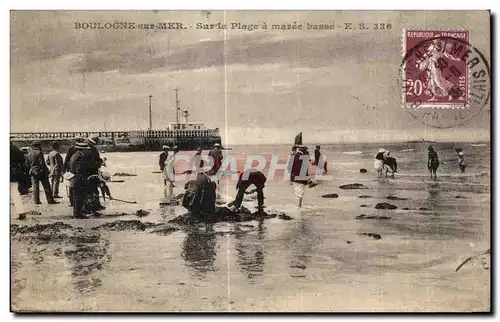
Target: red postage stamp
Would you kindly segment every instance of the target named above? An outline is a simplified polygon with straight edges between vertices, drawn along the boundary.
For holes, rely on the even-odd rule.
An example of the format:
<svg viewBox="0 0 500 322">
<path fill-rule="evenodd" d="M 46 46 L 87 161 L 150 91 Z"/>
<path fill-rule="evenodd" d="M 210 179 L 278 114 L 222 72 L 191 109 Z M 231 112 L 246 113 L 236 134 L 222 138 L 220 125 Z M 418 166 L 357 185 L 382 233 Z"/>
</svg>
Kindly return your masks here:
<svg viewBox="0 0 500 322">
<path fill-rule="evenodd" d="M 468 58 L 469 30 L 435 30 L 405 29 L 403 37 L 403 53 L 404 57 L 402 102 L 404 108 L 467 108 L 469 100 L 469 81 Z"/>
</svg>

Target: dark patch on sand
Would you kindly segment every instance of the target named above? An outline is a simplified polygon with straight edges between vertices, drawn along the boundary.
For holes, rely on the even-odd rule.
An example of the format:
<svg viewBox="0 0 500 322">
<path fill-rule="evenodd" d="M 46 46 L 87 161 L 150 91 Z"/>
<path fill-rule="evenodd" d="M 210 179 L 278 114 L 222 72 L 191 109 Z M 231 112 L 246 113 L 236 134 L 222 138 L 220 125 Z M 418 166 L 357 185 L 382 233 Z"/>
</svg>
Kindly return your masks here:
<svg viewBox="0 0 500 322">
<path fill-rule="evenodd" d="M 388 216 L 372 215 L 368 215 L 362 214 L 357 216 L 356 215 L 355 219 L 383 219 L 383 220 L 387 219 L 391 219 L 392 218 Z"/>
<path fill-rule="evenodd" d="M 386 199 L 393 200 L 409 200 L 406 198 L 402 198 L 395 196 L 389 195 L 391 196 L 387 196 Z"/>
<path fill-rule="evenodd" d="M 387 203 L 378 203 L 375 207 L 375 209 L 388 209 L 393 210 L 398 208 L 397 206 Z"/>
<path fill-rule="evenodd" d="M 367 173 L 368 172 L 367 169 L 361 168 L 360 171 L 360 173 Z"/>
<path fill-rule="evenodd" d="M 148 222 L 142 222 L 138 220 L 118 220 L 113 222 L 104 224 L 96 227 L 92 228 L 92 230 L 104 229 L 112 231 L 129 231 L 127 230 L 136 231 L 143 231 L 148 228 L 156 226 L 156 224 Z"/>
<path fill-rule="evenodd" d="M 359 183 L 353 183 L 355 184 L 350 184 L 342 185 L 341 184 L 340 189 L 369 189 L 363 185 Z"/>
<path fill-rule="evenodd" d="M 362 195 L 357 198 L 359 198 L 363 199 L 372 198 L 372 196 L 366 195 Z"/>
<path fill-rule="evenodd" d="M 120 172 L 116 172 L 118 173 L 114 173 L 113 176 L 118 177 L 132 177 L 137 176 L 136 174 L 132 174 Z"/>
<path fill-rule="evenodd" d="M 361 235 L 365 235 L 374 239 L 379 240 L 382 238 L 380 234 L 374 233 L 361 233 Z"/>
<path fill-rule="evenodd" d="M 328 194 L 322 195 L 322 198 L 338 198 L 339 196 L 338 194 L 334 193 L 332 194 Z"/>
</svg>

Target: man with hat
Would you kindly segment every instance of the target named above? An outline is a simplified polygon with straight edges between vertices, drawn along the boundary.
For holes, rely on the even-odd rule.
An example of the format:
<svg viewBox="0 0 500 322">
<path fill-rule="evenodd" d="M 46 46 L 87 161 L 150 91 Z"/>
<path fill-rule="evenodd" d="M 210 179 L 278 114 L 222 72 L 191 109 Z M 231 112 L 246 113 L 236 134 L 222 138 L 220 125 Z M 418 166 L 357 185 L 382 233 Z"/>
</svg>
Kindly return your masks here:
<svg viewBox="0 0 500 322">
<path fill-rule="evenodd" d="M 94 162 L 94 153 L 87 142 L 79 142 L 75 144 L 76 152 L 71 157 L 69 164 L 69 171 L 75 175 L 74 178 L 72 195 L 73 201 L 73 213 L 76 218 L 84 218 L 84 212 L 90 213 L 90 209 L 84 209 L 86 198 L 95 191 L 89 191 L 88 178 L 95 173 L 93 173 L 95 167 Z"/>
<path fill-rule="evenodd" d="M 91 175 L 97 175 L 104 161 L 101 158 L 98 150 L 96 146 L 98 144 L 99 144 L 100 139 L 98 134 L 91 134 L 88 139 L 88 144 L 92 152 L 92 160 L 90 171 L 91 171 Z M 106 208 L 102 205 L 101 205 L 99 200 L 97 200 L 97 201 L 94 205 L 95 210 L 101 210 Z M 97 194 L 99 193 L 97 187 L 95 187 L 95 188 L 92 192 L 92 193 Z"/>
<path fill-rule="evenodd" d="M 69 171 L 69 166 L 71 157 L 72 157 L 77 150 L 78 150 L 76 146 L 78 143 L 82 143 L 84 141 L 82 137 L 80 136 L 75 136 L 73 145 L 69 147 L 64 160 L 62 171 L 63 174 Z M 73 207 L 73 187 L 68 187 L 68 197 L 70 202 L 68 206 Z"/>
<path fill-rule="evenodd" d="M 59 152 L 59 143 L 55 141 L 52 145 L 52 149 L 49 153 L 47 163 L 50 167 L 50 171 L 49 176 L 52 190 L 54 198 L 61 198 L 59 195 L 59 184 L 61 180 L 63 164 L 63 159 Z"/>
<path fill-rule="evenodd" d="M 29 193 L 30 184 L 31 178 L 30 180 L 29 169 L 27 169 L 26 158 L 26 153 L 11 142 L 10 143 L 10 182 L 18 182 L 18 190 L 19 194 L 24 195 Z M 10 139 L 16 138 L 14 136 L 10 136 Z"/>
<path fill-rule="evenodd" d="M 163 151 L 160 153 L 159 158 L 159 163 L 160 171 L 163 172 L 165 165 L 166 159 L 167 161 L 169 150 L 170 152 L 170 147 L 167 145 L 163 145 L 162 148 Z"/>
<path fill-rule="evenodd" d="M 210 151 L 209 152 L 208 156 L 212 158 L 213 160 L 213 164 L 212 168 L 209 172 L 209 175 L 216 175 L 218 171 L 222 165 L 223 155 L 222 156 L 221 145 L 218 143 L 214 143 L 214 148 Z M 219 184 L 219 180 L 217 177 L 217 184 Z"/>
<path fill-rule="evenodd" d="M 31 176 L 33 191 L 33 200 L 35 204 L 41 204 L 40 197 L 39 185 L 42 183 L 48 204 L 58 204 L 53 197 L 52 192 L 49 181 L 49 171 L 45 162 L 43 153 L 42 151 L 41 142 L 35 140 L 32 144 L 32 149 L 27 155 L 27 161 L 30 167 L 29 173 Z"/>
</svg>

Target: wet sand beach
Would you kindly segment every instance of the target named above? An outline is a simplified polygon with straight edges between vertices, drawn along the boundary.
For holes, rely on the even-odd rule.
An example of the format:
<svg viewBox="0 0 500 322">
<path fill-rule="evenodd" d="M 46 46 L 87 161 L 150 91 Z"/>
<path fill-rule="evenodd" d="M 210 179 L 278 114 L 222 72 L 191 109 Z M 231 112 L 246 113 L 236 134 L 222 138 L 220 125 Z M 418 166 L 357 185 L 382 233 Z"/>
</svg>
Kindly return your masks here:
<svg viewBox="0 0 500 322">
<path fill-rule="evenodd" d="M 162 177 L 157 172 L 157 152 L 106 153 L 108 172 L 133 174 L 130 176 L 115 176 L 109 186 L 113 195 L 121 199 L 138 201 L 131 205 L 107 200 L 101 217 L 74 219 L 65 197 L 59 205 L 34 205 L 29 196 L 22 196 L 23 209 L 15 208 L 15 184 L 11 184 L 13 199 L 11 205 L 11 233 L 12 307 L 14 311 L 159 311 L 163 312 L 192 311 L 265 311 L 280 312 L 303 311 L 352 312 L 396 311 L 455 312 L 488 311 L 490 306 L 490 260 L 488 254 L 481 254 L 490 249 L 490 145 L 459 144 L 466 152 L 467 171 L 459 175 L 453 149 L 457 144 L 434 144 L 442 162 L 436 180 L 431 180 L 426 168 L 427 154 L 425 144 L 394 144 L 385 146 L 398 161 L 398 172 L 394 178 L 377 178 L 373 170 L 373 159 L 379 145 L 323 145 L 322 150 L 328 158 L 329 173 L 334 178 L 307 190 L 302 209 L 297 209 L 292 188 L 286 180 L 270 180 L 265 184 L 266 211 L 284 213 L 293 218 L 285 221 L 279 217 L 241 222 L 224 222 L 186 226 L 168 222 L 187 211 L 181 206 L 158 206 L 163 194 Z M 236 147 L 227 153 L 241 156 L 245 153 L 278 153 L 284 162 L 290 151 L 288 146 Z M 236 194 L 234 181 L 222 184 L 218 189 L 222 201 L 231 201 Z M 367 189 L 339 189 L 342 184 L 361 183 Z M 174 190 L 175 195 L 183 193 L 184 181 L 178 181 Z M 387 203 L 398 207 L 392 210 L 376 208 L 378 203 Z M 247 197 L 244 205 L 253 210 L 257 202 Z M 25 220 L 19 220 L 19 212 L 37 211 L 42 214 L 28 213 Z M 462 261 L 477 254 L 457 271 Z M 338 194 L 338 198 L 322 198 L 326 194 Z M 368 173 L 359 173 L 361 168 L 367 169 Z"/>
</svg>

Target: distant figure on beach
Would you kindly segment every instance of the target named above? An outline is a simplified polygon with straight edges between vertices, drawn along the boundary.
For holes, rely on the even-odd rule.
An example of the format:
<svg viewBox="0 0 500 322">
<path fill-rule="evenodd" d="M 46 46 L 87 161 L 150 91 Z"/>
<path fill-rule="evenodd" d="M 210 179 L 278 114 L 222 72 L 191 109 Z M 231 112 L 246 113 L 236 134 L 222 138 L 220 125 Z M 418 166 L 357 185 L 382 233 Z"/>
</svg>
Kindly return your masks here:
<svg viewBox="0 0 500 322">
<path fill-rule="evenodd" d="M 294 191 L 294 193 L 298 199 L 298 205 L 299 209 L 302 205 L 302 202 L 305 192 L 306 187 L 310 184 L 308 169 L 308 165 L 310 160 L 309 154 L 306 146 L 298 146 L 298 152 L 295 154 L 292 166 L 291 175 L 291 179 Z"/>
<path fill-rule="evenodd" d="M 377 177 L 382 177 L 384 164 L 385 157 L 384 154 L 386 151 L 386 150 L 382 148 L 378 150 L 378 152 L 375 157 L 374 164 L 374 168 L 377 172 Z"/>
<path fill-rule="evenodd" d="M 464 173 L 465 171 L 466 166 L 465 163 L 463 150 L 460 148 L 455 149 L 455 150 L 457 154 L 457 164 L 461 173 Z"/>
<path fill-rule="evenodd" d="M 214 148 L 210 151 L 208 155 L 213 159 L 213 164 L 212 168 L 209 172 L 209 175 L 214 176 L 212 175 L 217 175 L 218 170 L 219 170 L 222 165 L 223 156 L 222 154 L 221 147 L 219 143 L 214 143 Z M 217 176 L 217 184 L 219 184 L 219 176 Z"/>
<path fill-rule="evenodd" d="M 317 172 L 319 174 L 328 173 L 326 157 L 321 153 L 320 149 L 320 145 L 316 145 L 316 147 L 314 151 L 314 159 L 312 163 L 312 165 L 314 165 L 318 167 Z"/>
<path fill-rule="evenodd" d="M 63 162 L 64 164 L 62 157 L 59 152 L 59 143 L 55 141 L 52 145 L 52 149 L 48 155 L 47 164 L 50 168 L 49 177 L 54 198 L 63 198 L 59 196 L 59 184 L 61 180 L 62 176 Z"/>
<path fill-rule="evenodd" d="M 162 148 L 163 151 L 160 153 L 159 158 L 159 167 L 161 172 L 163 172 L 165 165 L 170 149 L 170 147 L 166 145 L 163 145 Z"/>
<path fill-rule="evenodd" d="M 30 165 L 29 173 L 31 176 L 33 191 L 33 200 L 35 204 L 41 204 L 39 193 L 40 194 L 39 186 L 41 182 L 43 187 L 46 197 L 48 204 L 57 204 L 60 202 L 56 202 L 53 197 L 52 192 L 49 181 L 49 171 L 45 162 L 42 150 L 41 143 L 37 141 L 32 143 L 32 150 L 28 153 L 27 158 Z"/>
<path fill-rule="evenodd" d="M 397 172 L 397 162 L 395 158 L 390 156 L 390 152 L 388 151 L 387 150 L 384 156 L 384 166 L 386 177 L 388 176 L 388 172 L 389 174 L 390 172 L 393 179 L 394 177 L 395 172 Z"/>
<path fill-rule="evenodd" d="M 434 178 L 437 178 L 437 170 L 439 166 L 439 160 L 438 156 L 436 152 L 432 146 L 429 146 L 428 149 L 428 170 L 429 170 L 431 174 L 431 177 L 432 179 L 434 174 Z"/>
<path fill-rule="evenodd" d="M 258 208 L 264 208 L 264 195 L 263 190 L 267 179 L 263 173 L 257 170 L 253 169 L 249 169 L 240 173 L 238 181 L 236 185 L 237 193 L 236 197 L 232 204 L 236 209 L 240 208 L 243 200 L 244 194 L 251 194 L 257 191 Z M 245 191 L 252 185 L 256 187 L 249 191 Z"/>
<path fill-rule="evenodd" d="M 65 156 L 65 157 L 62 170 L 63 176 L 66 176 L 66 172 L 70 172 L 70 160 L 74 153 L 78 150 L 76 146 L 77 144 L 83 142 L 83 138 L 78 136 L 74 138 L 74 144 L 68 148 L 68 150 Z M 68 189 L 68 193 L 69 203 L 70 207 L 73 207 L 73 187 L 69 185 Z"/>
</svg>

